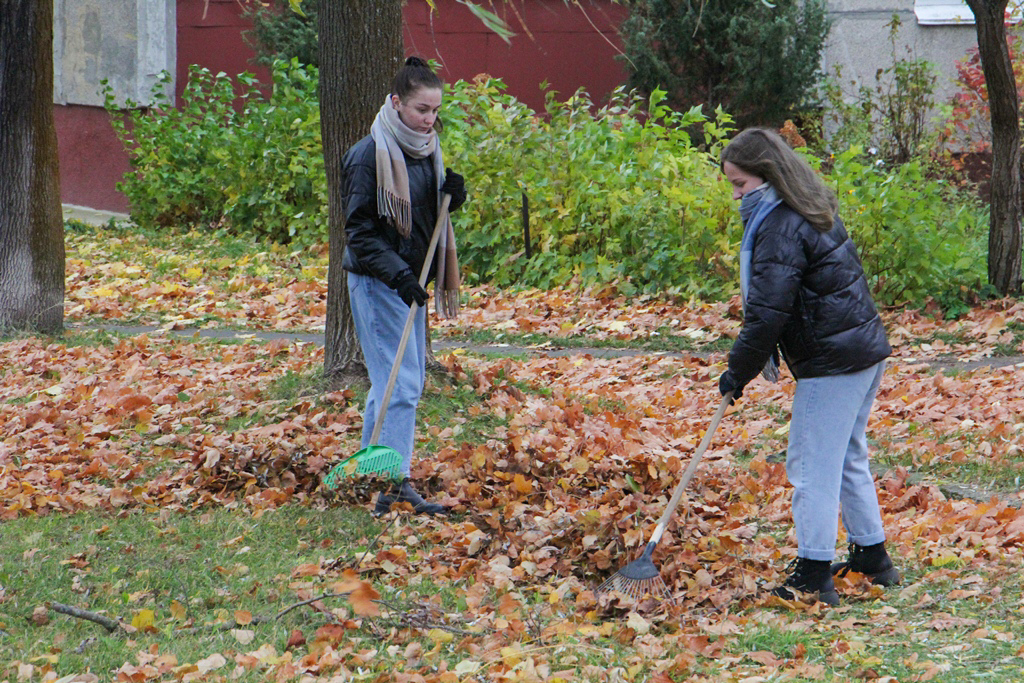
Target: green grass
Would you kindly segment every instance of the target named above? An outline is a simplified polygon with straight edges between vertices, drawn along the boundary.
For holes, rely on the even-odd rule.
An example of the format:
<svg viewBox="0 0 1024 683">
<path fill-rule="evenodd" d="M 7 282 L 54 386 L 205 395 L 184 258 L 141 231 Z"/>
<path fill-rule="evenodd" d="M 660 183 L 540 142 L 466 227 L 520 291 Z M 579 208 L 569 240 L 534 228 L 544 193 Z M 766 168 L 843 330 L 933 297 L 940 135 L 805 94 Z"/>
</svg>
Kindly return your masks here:
<svg viewBox="0 0 1024 683">
<path fill-rule="evenodd" d="M 379 531 L 379 525 L 361 508 L 340 507 L 317 510 L 291 505 L 256 516 L 244 510 L 215 509 L 189 514 L 135 511 L 114 516 L 98 513 L 24 518 L 6 522 L 0 528 L 0 632 L 0 663 L 56 655 L 53 667 L 60 675 L 93 671 L 103 680 L 113 680 L 112 671 L 135 658 L 136 652 L 154 645 L 188 663 L 216 652 L 245 649 L 223 625 L 232 623 L 238 610 L 269 619 L 298 600 L 289 577 L 296 566 L 326 558 L 354 564 Z M 48 611 L 48 623 L 32 623 L 33 612 L 50 602 L 62 603 L 129 622 L 144 610 L 153 611 L 155 633 L 111 634 L 93 622 Z M 309 629 L 326 619 L 309 609 L 297 609 L 277 620 L 253 625 L 260 642 L 274 643 L 281 651 L 292 628 Z M 184 619 L 174 616 L 172 602 L 185 608 Z"/>
<path fill-rule="evenodd" d="M 902 466 L 912 473 L 940 487 L 959 487 L 976 491 L 981 495 L 993 493 L 1013 494 L 1020 491 L 1020 482 L 1024 472 L 1024 455 L 1019 454 L 995 460 L 980 453 L 977 449 L 986 437 L 973 432 L 960 432 L 933 434 L 932 428 L 911 422 L 908 431 L 909 436 L 941 444 L 957 443 L 955 449 L 940 454 L 901 450 L 897 452 L 887 443 L 872 443 L 872 459 L 875 465 L 882 467 Z M 962 453 L 964 457 L 953 458 L 958 453 Z"/>
<path fill-rule="evenodd" d="M 995 345 L 995 355 L 1008 356 L 1019 355 L 1021 352 L 1022 344 L 1024 344 L 1024 324 L 1012 320 L 1007 326 L 1007 330 L 1013 333 L 1013 337 L 1011 341 L 1007 342 L 1000 342 Z"/>
</svg>

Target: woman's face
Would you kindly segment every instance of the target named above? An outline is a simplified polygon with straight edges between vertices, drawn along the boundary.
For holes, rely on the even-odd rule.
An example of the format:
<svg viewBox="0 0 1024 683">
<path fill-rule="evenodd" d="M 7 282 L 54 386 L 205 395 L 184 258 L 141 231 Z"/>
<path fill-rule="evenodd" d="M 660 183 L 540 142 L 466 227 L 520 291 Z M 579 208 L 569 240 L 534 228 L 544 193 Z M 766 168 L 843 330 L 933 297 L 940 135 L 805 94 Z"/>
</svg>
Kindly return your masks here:
<svg viewBox="0 0 1024 683">
<path fill-rule="evenodd" d="M 392 103 L 403 123 L 412 130 L 421 133 L 430 133 L 437 118 L 442 101 L 442 91 L 438 88 L 421 87 L 417 89 L 403 101 L 398 95 L 392 94 Z"/>
<path fill-rule="evenodd" d="M 766 182 L 761 178 L 751 174 L 743 170 L 731 162 L 727 161 L 723 165 L 723 170 L 733 189 L 732 199 L 741 199 L 744 195 Z"/>
</svg>

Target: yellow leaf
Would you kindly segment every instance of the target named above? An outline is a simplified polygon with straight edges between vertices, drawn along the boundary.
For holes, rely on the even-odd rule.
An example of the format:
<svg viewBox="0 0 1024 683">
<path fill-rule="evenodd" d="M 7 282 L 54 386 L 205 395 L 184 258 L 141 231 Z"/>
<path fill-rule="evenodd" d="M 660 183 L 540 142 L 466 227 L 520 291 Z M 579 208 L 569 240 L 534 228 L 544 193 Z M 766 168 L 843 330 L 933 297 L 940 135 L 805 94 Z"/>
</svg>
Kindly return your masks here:
<svg viewBox="0 0 1024 683">
<path fill-rule="evenodd" d="M 186 607 L 176 600 L 172 600 L 170 604 L 170 612 L 173 619 L 181 621 L 185 620 L 186 616 Z"/>
<path fill-rule="evenodd" d="M 428 638 L 437 644 L 447 643 L 451 642 L 454 638 L 453 634 L 449 632 L 440 629 L 434 628 L 427 633 Z"/>
<path fill-rule="evenodd" d="M 103 286 L 94 290 L 93 294 L 98 297 L 111 297 L 117 294 L 115 290 L 108 286 Z"/>
<path fill-rule="evenodd" d="M 198 267 L 189 267 L 184 272 L 184 277 L 189 280 L 194 281 L 200 279 L 203 275 L 203 269 Z"/>
<path fill-rule="evenodd" d="M 646 635 L 650 630 L 650 623 L 636 612 L 631 612 L 627 618 L 626 625 L 634 630 L 639 635 Z"/>
<path fill-rule="evenodd" d="M 155 631 L 155 611 L 148 609 L 142 609 L 134 616 L 131 622 L 132 626 L 140 631 Z"/>
<path fill-rule="evenodd" d="M 476 673 L 481 667 L 483 663 L 467 659 L 461 661 L 455 666 L 454 671 L 458 676 L 468 676 Z"/>
</svg>

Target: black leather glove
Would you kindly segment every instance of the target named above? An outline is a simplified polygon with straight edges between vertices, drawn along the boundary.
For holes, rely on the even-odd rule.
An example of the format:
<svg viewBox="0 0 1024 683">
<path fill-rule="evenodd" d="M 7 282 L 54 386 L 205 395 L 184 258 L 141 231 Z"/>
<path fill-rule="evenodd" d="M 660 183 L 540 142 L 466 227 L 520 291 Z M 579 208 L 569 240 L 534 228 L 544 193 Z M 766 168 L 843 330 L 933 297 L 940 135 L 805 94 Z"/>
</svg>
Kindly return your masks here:
<svg viewBox="0 0 1024 683">
<path fill-rule="evenodd" d="M 399 295 L 406 304 L 411 307 L 414 302 L 421 307 L 425 304 L 428 298 L 428 293 L 419 283 L 415 276 L 410 271 L 399 278 L 395 287 Z"/>
<path fill-rule="evenodd" d="M 461 207 L 466 200 L 467 196 L 465 188 L 465 182 L 463 176 L 447 168 L 443 185 L 441 186 L 440 191 L 451 196 L 451 200 L 449 206 L 449 211 L 454 211 Z"/>
<path fill-rule="evenodd" d="M 737 383 L 736 379 L 731 371 L 727 371 L 721 375 L 719 382 L 719 387 L 720 391 L 723 396 L 732 390 L 733 394 L 731 404 L 742 396 L 744 386 Z"/>
</svg>

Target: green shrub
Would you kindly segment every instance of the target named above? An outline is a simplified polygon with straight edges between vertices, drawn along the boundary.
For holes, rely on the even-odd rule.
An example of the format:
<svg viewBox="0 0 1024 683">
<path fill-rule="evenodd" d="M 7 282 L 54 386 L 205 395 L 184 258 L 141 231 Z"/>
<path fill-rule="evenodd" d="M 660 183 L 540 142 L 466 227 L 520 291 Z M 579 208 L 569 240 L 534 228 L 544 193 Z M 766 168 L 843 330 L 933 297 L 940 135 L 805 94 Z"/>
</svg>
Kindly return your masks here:
<svg viewBox="0 0 1024 683">
<path fill-rule="evenodd" d="M 323 165 L 316 70 L 293 61 L 274 63 L 272 92 L 265 97 L 251 74 L 241 74 L 235 79 L 194 66 L 177 108 L 160 91 L 170 78 L 165 72 L 152 92 L 153 106 L 144 109 L 129 101 L 125 112 L 116 107 L 111 89 L 106 87 L 106 103 L 115 131 L 127 149 L 132 169 L 117 187 L 129 200 L 133 221 L 146 228 L 172 226 L 223 227 L 280 242 L 317 243 L 326 242 L 326 182 Z"/>
<path fill-rule="evenodd" d="M 840 213 L 860 252 L 863 263 L 879 302 L 888 305 L 908 303 L 921 304 L 930 297 L 947 302 L 953 302 L 981 289 L 986 278 L 987 212 L 973 195 L 926 175 L 924 162 L 917 160 L 891 167 L 881 161 L 866 161 L 860 148 L 853 147 L 835 157 L 831 178 L 840 200 Z"/>
<path fill-rule="evenodd" d="M 731 191 L 718 169 L 717 158 L 730 130 L 730 118 L 720 110 L 709 120 L 698 107 L 680 113 L 666 107 L 664 91 L 655 91 L 648 100 L 620 91 L 600 110 L 581 92 L 561 103 L 550 93 L 542 116 L 505 93 L 501 81 L 482 79 L 451 85 L 443 109 L 445 162 L 466 177 L 471 200 L 454 216 L 459 235 L 460 257 L 468 282 L 544 288 L 615 283 L 622 292 L 664 293 L 707 300 L 721 299 L 737 291 L 737 249 L 742 230 Z M 158 97 L 155 108 L 131 111 L 115 117 L 115 128 L 130 149 L 132 169 L 120 187 L 131 201 L 133 220 L 143 228 L 208 226 L 301 246 L 326 243 L 326 193 L 315 69 L 294 62 L 275 64 L 273 93 L 263 97 L 249 75 L 238 77 L 242 97 L 235 109 L 235 81 L 196 68 L 177 110 Z M 976 201 L 926 174 L 918 160 L 895 167 L 868 159 L 857 146 L 835 157 L 828 178 L 839 194 L 842 215 L 859 248 L 880 304 L 920 303 L 930 296 L 948 303 L 977 290 L 984 280 L 986 217 Z M 521 213 L 523 193 L 530 199 L 532 257 L 526 258 Z"/>
<path fill-rule="evenodd" d="M 716 159 L 730 120 L 720 110 L 716 121 L 706 120 L 697 107 L 683 114 L 665 107 L 663 91 L 653 93 L 647 106 L 636 96 L 617 91 L 608 106 L 597 110 L 583 92 L 561 103 L 549 92 L 544 118 L 504 93 L 499 80 L 455 83 L 444 111 L 446 155 L 466 176 L 472 199 L 455 217 L 460 230 L 460 257 L 469 268 L 471 279 L 507 286 L 520 285 L 544 288 L 563 285 L 576 277 L 583 285 L 619 281 L 623 287 L 717 298 L 733 285 L 722 282 L 722 261 L 730 261 L 729 243 L 738 236 L 728 189 L 720 180 Z M 523 192 L 529 197 L 533 258 L 525 258 L 520 206 Z M 702 130 L 700 145 L 692 144 L 688 130 Z"/>
<path fill-rule="evenodd" d="M 295 11 L 291 0 L 264 0 L 260 2 L 246 2 L 242 17 L 252 22 L 252 28 L 243 33 L 244 40 L 256 51 L 257 56 L 253 61 L 264 66 L 272 66 L 275 61 L 289 62 L 294 58 L 304 65 L 319 66 L 318 24 L 319 0 L 301 0 L 301 13 Z"/>
<path fill-rule="evenodd" d="M 659 86 L 668 90 L 673 105 L 683 107 L 702 105 L 707 113 L 721 105 L 744 125 L 781 125 L 786 118 L 793 118 L 811 102 L 820 73 L 821 51 L 831 26 L 825 0 L 717 0 L 713 2 L 686 0 L 630 0 L 631 13 L 622 26 L 625 53 L 630 71 L 630 85 L 649 93 Z"/>
<path fill-rule="evenodd" d="M 239 76 L 239 83 L 247 89 L 238 95 L 233 82 L 221 74 L 215 76 L 205 69 L 193 67 L 177 108 L 163 92 L 172 79 L 166 71 L 161 74 L 152 90 L 150 108 L 142 108 L 131 100 L 126 102 L 126 113 L 116 106 L 113 91 L 104 80 L 105 106 L 112 116 L 113 129 L 128 151 L 132 169 L 117 186 L 130 202 L 133 221 L 147 227 L 164 227 L 174 225 L 213 224 L 221 219 L 225 202 L 223 194 L 224 172 L 217 158 L 217 151 L 230 146 L 239 122 L 238 113 L 231 107 L 236 95 L 245 100 L 253 94 L 253 81 L 249 75 Z"/>
</svg>

